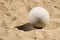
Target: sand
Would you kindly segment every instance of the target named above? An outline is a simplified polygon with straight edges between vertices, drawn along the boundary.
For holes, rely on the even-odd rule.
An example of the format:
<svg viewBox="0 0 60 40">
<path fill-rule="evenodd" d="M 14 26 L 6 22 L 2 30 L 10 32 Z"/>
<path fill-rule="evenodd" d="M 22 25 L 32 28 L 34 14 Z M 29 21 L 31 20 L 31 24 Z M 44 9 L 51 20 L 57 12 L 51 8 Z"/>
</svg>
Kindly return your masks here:
<svg viewBox="0 0 60 40">
<path fill-rule="evenodd" d="M 0 40 L 60 40 L 60 0 L 0 0 Z M 39 6 L 43 7 L 48 10 L 48 11 L 50 15 L 50 21 L 48 25 L 42 29 L 33 29 L 33 28 L 27 31 L 21 30 L 20 30 L 14 27 L 18 26 L 25 25 L 23 24 L 29 23 L 28 18 L 29 14 L 28 16 L 30 10 L 35 7 Z M 28 27 L 31 27 L 29 24 Z"/>
</svg>

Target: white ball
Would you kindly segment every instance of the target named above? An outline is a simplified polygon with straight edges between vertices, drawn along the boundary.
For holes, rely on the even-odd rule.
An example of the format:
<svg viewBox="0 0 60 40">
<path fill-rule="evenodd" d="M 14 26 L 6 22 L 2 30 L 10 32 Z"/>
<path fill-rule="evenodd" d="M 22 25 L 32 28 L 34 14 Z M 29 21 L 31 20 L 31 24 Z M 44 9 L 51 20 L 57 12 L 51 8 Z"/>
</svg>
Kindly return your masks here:
<svg viewBox="0 0 60 40">
<path fill-rule="evenodd" d="M 49 19 L 49 14 L 47 10 L 41 7 L 36 7 L 32 9 L 29 13 L 29 20 L 30 24 L 32 24 L 34 26 L 39 27 L 43 27 L 48 23 Z"/>
</svg>

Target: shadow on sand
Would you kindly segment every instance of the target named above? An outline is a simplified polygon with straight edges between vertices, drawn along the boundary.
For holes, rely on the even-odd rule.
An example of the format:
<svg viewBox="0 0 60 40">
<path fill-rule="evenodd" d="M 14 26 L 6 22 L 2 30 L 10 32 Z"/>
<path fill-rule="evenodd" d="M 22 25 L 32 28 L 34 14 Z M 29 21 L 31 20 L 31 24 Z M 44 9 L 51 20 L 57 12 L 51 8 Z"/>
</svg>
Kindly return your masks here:
<svg viewBox="0 0 60 40">
<path fill-rule="evenodd" d="M 28 23 L 26 23 L 26 24 L 14 27 L 17 28 L 19 30 L 27 31 L 39 29 L 42 29 L 42 27 L 37 27 L 33 26 Z"/>
</svg>

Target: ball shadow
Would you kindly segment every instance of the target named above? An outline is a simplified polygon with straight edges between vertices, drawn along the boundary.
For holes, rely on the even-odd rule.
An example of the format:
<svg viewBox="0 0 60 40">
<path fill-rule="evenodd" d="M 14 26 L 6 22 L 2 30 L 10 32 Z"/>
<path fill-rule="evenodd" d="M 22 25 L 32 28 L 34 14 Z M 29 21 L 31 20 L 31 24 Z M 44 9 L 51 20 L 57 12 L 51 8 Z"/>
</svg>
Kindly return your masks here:
<svg viewBox="0 0 60 40">
<path fill-rule="evenodd" d="M 18 26 L 14 27 L 17 28 L 18 30 L 29 31 L 38 29 L 42 29 L 42 27 L 37 27 L 33 26 L 28 23 Z"/>
</svg>

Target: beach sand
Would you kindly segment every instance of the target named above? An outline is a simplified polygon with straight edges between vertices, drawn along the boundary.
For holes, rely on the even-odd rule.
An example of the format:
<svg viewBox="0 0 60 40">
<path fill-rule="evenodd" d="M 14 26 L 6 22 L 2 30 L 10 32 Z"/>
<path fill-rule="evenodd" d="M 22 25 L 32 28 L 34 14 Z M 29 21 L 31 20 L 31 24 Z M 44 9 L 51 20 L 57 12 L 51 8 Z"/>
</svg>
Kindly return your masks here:
<svg viewBox="0 0 60 40">
<path fill-rule="evenodd" d="M 60 0 L 0 0 L 0 40 L 60 40 Z M 47 25 L 47 26 L 42 29 L 36 29 L 32 28 L 27 31 L 22 30 L 24 29 L 21 30 L 17 28 L 16 27 L 16 26 L 20 26 L 21 28 L 21 25 L 24 25 L 24 27 L 27 27 L 25 25 L 26 24 L 28 28 L 29 27 L 33 27 L 30 25 L 26 23 L 30 23 L 29 22 L 28 18 L 29 14 L 29 11 L 33 8 L 38 6 L 43 7 L 49 12 L 50 16 L 50 21 Z"/>
</svg>

